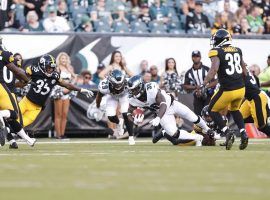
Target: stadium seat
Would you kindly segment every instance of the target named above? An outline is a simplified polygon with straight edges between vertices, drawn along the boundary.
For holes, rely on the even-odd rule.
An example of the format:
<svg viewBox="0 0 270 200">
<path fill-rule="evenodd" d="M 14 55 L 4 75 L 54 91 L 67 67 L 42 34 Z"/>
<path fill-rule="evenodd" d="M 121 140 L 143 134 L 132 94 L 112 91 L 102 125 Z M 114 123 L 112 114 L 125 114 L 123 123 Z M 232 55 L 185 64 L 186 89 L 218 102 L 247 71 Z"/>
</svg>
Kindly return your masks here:
<svg viewBox="0 0 270 200">
<path fill-rule="evenodd" d="M 94 25 L 95 32 L 100 32 L 104 33 L 107 32 L 111 32 L 111 29 L 109 23 L 106 21 L 98 20 L 100 21 L 95 22 Z"/>
<path fill-rule="evenodd" d="M 122 33 L 126 33 L 130 32 L 129 29 L 128 24 L 127 24 L 123 22 L 114 22 L 112 26 L 114 32 Z"/>
<path fill-rule="evenodd" d="M 167 27 L 163 22 L 155 21 L 151 21 L 149 24 L 149 28 L 151 33 L 162 34 L 167 33 Z"/>
<path fill-rule="evenodd" d="M 136 21 L 131 22 L 131 32 L 134 33 L 148 33 L 148 29 L 145 23 L 141 21 L 136 20 Z"/>
</svg>

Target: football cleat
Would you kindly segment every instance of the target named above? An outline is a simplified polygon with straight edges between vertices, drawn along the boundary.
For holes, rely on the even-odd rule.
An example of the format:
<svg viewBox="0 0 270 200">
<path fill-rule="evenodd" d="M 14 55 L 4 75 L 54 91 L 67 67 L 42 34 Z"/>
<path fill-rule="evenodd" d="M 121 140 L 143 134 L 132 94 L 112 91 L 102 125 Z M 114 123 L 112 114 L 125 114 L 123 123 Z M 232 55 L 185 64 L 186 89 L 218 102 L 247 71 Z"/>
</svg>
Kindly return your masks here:
<svg viewBox="0 0 270 200">
<path fill-rule="evenodd" d="M 130 146 L 131 145 L 135 145 L 135 143 L 134 136 L 129 136 L 128 141 Z"/>
<path fill-rule="evenodd" d="M 16 142 L 13 142 L 13 143 L 9 145 L 9 149 L 18 149 L 18 146 Z"/>
<path fill-rule="evenodd" d="M 247 149 L 246 148 L 248 145 L 248 139 L 249 139 L 246 133 L 244 132 L 245 133 L 241 134 L 241 138 L 239 148 L 241 150 Z"/>
<path fill-rule="evenodd" d="M 35 138 L 31 138 L 31 140 L 26 140 L 27 144 L 32 147 L 34 147 L 34 146 L 37 141 Z"/>
<path fill-rule="evenodd" d="M 152 139 L 152 141 L 154 144 L 158 142 L 159 140 L 163 138 L 164 134 L 163 135 L 163 131 L 161 132 L 156 133 Z"/>
</svg>

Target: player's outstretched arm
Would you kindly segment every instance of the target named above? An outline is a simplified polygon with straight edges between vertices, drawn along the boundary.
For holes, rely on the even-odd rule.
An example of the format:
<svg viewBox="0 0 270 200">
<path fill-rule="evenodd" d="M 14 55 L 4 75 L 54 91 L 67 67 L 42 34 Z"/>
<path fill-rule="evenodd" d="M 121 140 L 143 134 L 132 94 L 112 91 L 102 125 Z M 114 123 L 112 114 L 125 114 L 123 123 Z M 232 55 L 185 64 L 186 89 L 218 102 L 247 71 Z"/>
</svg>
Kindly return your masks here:
<svg viewBox="0 0 270 200">
<path fill-rule="evenodd" d="M 267 82 L 263 82 L 259 85 L 262 87 L 270 87 L 270 81 L 265 81 Z"/>
<path fill-rule="evenodd" d="M 18 67 L 12 62 L 8 64 L 7 63 L 6 67 L 15 74 L 17 78 L 25 82 L 29 82 L 30 79 L 29 79 L 24 70 Z"/>
<path fill-rule="evenodd" d="M 211 67 L 207 75 L 204 80 L 203 84 L 204 86 L 208 84 L 211 80 L 213 80 L 218 71 L 220 63 L 220 59 L 216 56 L 212 57 L 211 58 Z"/>
<path fill-rule="evenodd" d="M 94 95 L 93 92 L 87 89 L 81 88 L 74 85 L 65 81 L 61 80 L 60 82 L 59 80 L 59 85 L 68 89 L 69 90 L 77 91 L 87 96 L 88 97 L 92 97 Z"/>
<path fill-rule="evenodd" d="M 160 90 L 159 90 L 156 97 L 156 102 L 158 106 L 159 104 L 159 111 L 156 118 L 155 118 L 149 123 L 152 123 L 153 126 L 158 126 L 162 117 L 163 117 L 165 113 L 167 108 L 166 101 L 165 97 L 162 95 Z"/>
</svg>

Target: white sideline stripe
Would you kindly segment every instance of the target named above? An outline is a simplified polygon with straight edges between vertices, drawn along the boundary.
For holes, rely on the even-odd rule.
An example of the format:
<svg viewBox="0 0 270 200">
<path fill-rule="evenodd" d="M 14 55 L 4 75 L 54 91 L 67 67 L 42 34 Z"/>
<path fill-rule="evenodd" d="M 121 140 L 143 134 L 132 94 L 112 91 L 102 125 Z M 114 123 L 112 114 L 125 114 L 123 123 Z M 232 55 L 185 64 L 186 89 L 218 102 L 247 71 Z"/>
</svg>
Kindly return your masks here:
<svg viewBox="0 0 270 200">
<path fill-rule="evenodd" d="M 66 140 L 58 141 L 60 140 L 50 141 L 40 141 L 38 139 L 36 144 L 128 144 L 128 141 L 126 140 L 80 140 L 74 139 L 76 140 L 69 139 L 71 140 Z M 266 138 L 267 139 L 250 139 L 249 144 L 269 144 L 270 146 L 270 139 Z M 135 140 L 137 144 L 138 143 L 152 143 L 151 139 L 138 139 L 140 140 Z M 170 143 L 166 140 L 160 140 L 159 143 Z M 18 141 L 18 144 L 24 144 L 26 143 L 22 141 Z M 224 140 L 219 140 L 216 142 L 222 142 L 226 140 Z M 238 138 L 235 142 L 239 142 Z"/>
</svg>

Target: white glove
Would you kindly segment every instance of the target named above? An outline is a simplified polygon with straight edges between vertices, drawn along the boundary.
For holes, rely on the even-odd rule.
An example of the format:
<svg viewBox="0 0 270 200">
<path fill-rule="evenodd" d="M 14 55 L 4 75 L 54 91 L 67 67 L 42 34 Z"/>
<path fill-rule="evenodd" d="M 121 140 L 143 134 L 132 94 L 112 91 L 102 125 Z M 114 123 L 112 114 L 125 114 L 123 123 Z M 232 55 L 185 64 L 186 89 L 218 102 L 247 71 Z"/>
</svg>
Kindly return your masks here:
<svg viewBox="0 0 270 200">
<path fill-rule="evenodd" d="M 138 125 L 143 122 L 144 118 L 144 115 L 142 114 L 140 115 L 135 115 L 133 122 L 135 125 Z"/>
<path fill-rule="evenodd" d="M 152 126 L 158 126 L 160 123 L 160 119 L 161 121 L 160 117 L 157 117 L 155 118 L 149 122 L 152 123 Z"/>
<path fill-rule="evenodd" d="M 93 92 L 87 89 L 81 88 L 80 93 L 84 94 L 84 96 L 85 94 L 87 98 L 88 96 L 88 98 L 93 96 L 94 95 Z"/>
</svg>

